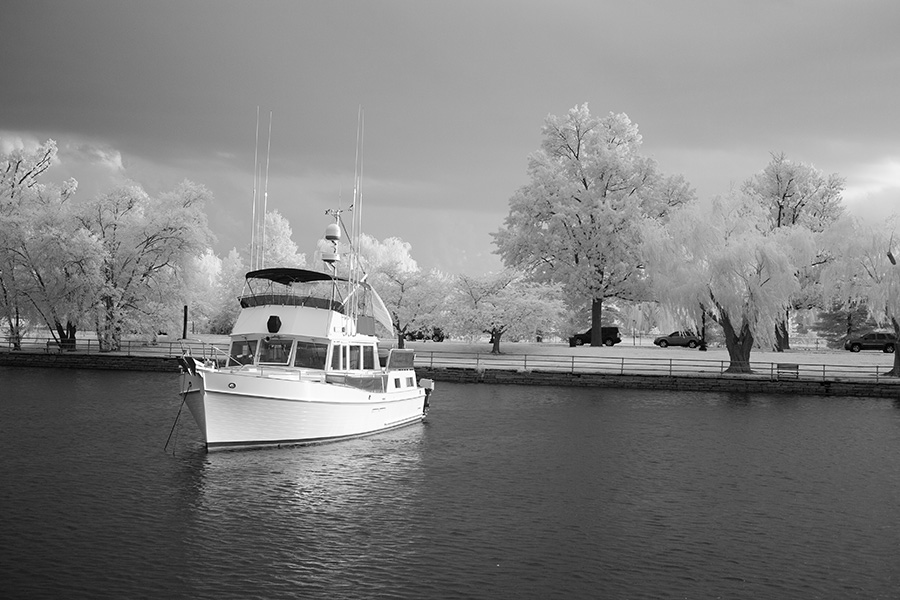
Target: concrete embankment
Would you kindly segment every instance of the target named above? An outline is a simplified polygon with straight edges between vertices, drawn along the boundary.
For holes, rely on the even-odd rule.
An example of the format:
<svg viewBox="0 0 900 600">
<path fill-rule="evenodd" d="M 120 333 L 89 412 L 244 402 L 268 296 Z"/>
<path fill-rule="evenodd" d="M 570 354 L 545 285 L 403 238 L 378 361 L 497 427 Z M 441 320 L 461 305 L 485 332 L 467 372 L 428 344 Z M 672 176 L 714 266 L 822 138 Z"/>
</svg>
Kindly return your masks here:
<svg viewBox="0 0 900 600">
<path fill-rule="evenodd" d="M 417 375 L 421 378 L 431 378 L 438 382 L 526 385 L 651 389 L 673 391 L 705 391 L 747 393 L 751 392 L 802 395 L 874 397 L 900 400 L 900 381 L 882 378 L 876 381 L 833 379 L 779 379 L 764 375 L 716 375 L 700 374 L 692 375 L 571 373 L 534 370 L 525 371 L 501 369 L 451 368 L 417 367 Z M 0 366 L 175 372 L 179 371 L 178 360 L 172 357 L 122 355 L 101 353 L 89 354 L 67 353 L 0 352 Z"/>
<path fill-rule="evenodd" d="M 763 375 L 640 375 L 497 370 L 482 370 L 458 368 L 417 368 L 417 375 L 441 382 L 560 386 L 650 389 L 672 391 L 704 391 L 745 393 L 749 392 L 802 395 L 876 397 L 900 400 L 900 381 L 883 379 L 876 381 L 805 379 L 776 379 Z"/>
<path fill-rule="evenodd" d="M 12 352 L 0 352 L 0 366 L 9 366 L 84 369 L 119 370 L 179 372 L 178 359 L 170 357 L 125 355 L 110 353 L 102 353 L 86 354 L 63 352 L 58 353 Z"/>
</svg>

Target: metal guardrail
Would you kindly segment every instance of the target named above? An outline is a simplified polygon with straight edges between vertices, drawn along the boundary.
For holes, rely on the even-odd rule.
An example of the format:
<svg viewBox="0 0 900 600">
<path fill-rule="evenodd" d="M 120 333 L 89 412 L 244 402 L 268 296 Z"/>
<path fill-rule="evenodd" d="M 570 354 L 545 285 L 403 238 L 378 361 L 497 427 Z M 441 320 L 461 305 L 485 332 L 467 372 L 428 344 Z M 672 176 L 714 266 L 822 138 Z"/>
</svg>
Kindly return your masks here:
<svg viewBox="0 0 900 600">
<path fill-rule="evenodd" d="M 690 375 L 721 376 L 731 365 L 731 360 L 620 357 L 530 355 L 505 354 L 501 355 L 422 351 L 417 351 L 415 364 L 419 367 L 436 368 L 462 368 L 482 370 L 546 371 L 550 372 L 628 375 L 662 375 L 667 376 Z M 759 362 L 752 361 L 748 364 L 753 375 L 776 379 L 882 381 L 900 381 L 896 377 L 888 376 L 891 367 L 868 365 L 839 365 Z"/>
<path fill-rule="evenodd" d="M 54 338 L 44 337 L 28 337 L 21 340 L 19 349 L 23 352 L 55 354 L 95 354 L 168 358 L 173 358 L 188 354 L 196 357 L 222 360 L 227 359 L 229 344 L 213 344 L 199 340 L 170 340 L 154 342 L 143 340 L 123 340 L 118 350 L 110 351 L 102 351 L 98 340 L 77 338 L 74 345 L 60 345 Z M 14 343 L 8 338 L 3 338 L 0 351 L 15 351 Z"/>
<path fill-rule="evenodd" d="M 426 368 L 451 368 L 485 370 L 539 371 L 562 373 L 614 374 L 619 375 L 707 376 L 716 377 L 724 374 L 731 365 L 729 360 L 639 357 L 624 356 L 612 357 L 573 355 L 569 356 L 526 354 L 499 354 L 416 350 L 415 366 Z M 871 365 L 841 365 L 751 361 L 749 365 L 753 375 L 777 379 L 792 379 L 830 381 L 844 380 L 857 381 L 887 381 L 900 383 L 900 379 L 887 375 L 892 367 Z M 119 350 L 102 354 L 167 358 L 175 358 L 187 354 L 197 358 L 217 360 L 221 364 L 227 363 L 229 347 L 227 342 L 214 344 L 200 340 L 187 339 L 152 342 L 137 340 L 123 340 Z M 21 342 L 22 352 L 101 354 L 100 345 L 96 339 L 77 339 L 74 348 L 60 348 L 52 338 L 29 337 Z M 0 345 L 0 351 L 11 351 L 14 345 L 5 337 Z"/>
</svg>

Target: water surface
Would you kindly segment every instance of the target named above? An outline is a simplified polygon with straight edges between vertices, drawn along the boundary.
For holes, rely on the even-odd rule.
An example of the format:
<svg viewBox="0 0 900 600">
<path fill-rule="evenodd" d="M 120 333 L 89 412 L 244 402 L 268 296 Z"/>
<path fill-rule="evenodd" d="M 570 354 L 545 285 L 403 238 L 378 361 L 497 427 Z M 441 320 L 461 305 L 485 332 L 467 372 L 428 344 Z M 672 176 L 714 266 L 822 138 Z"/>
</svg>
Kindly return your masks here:
<svg viewBox="0 0 900 600">
<path fill-rule="evenodd" d="M 900 590 L 896 566 L 900 542 L 896 509 L 900 502 L 900 405 L 889 400 L 483 385 L 438 384 L 428 422 L 378 436 L 322 446 L 206 454 L 186 408 L 177 423 L 167 452 L 163 450 L 180 406 L 177 375 L 0 367 L 0 435 L 2 490 L 0 571 L 9 598 L 896 598 Z"/>
</svg>

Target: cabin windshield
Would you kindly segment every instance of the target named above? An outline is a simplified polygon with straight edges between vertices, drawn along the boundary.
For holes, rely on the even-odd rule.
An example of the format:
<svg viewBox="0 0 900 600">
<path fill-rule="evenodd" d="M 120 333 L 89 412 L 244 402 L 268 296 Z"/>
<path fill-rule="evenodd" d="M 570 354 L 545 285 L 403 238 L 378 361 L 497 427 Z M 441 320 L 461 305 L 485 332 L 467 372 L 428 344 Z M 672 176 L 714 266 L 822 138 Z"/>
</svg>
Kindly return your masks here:
<svg viewBox="0 0 900 600">
<path fill-rule="evenodd" d="M 230 350 L 230 355 L 233 360 L 242 365 L 252 364 L 256 353 L 257 345 L 257 340 L 234 340 Z"/>
<path fill-rule="evenodd" d="M 265 338 L 261 340 L 259 358 L 259 364 L 281 364 L 285 365 L 289 364 L 290 352 L 293 341 L 289 339 Z"/>
<path fill-rule="evenodd" d="M 305 341 L 299 340 L 297 346 L 294 362 L 295 367 L 307 368 L 324 370 L 326 365 L 326 359 L 328 348 L 328 344 L 324 342 Z"/>
</svg>

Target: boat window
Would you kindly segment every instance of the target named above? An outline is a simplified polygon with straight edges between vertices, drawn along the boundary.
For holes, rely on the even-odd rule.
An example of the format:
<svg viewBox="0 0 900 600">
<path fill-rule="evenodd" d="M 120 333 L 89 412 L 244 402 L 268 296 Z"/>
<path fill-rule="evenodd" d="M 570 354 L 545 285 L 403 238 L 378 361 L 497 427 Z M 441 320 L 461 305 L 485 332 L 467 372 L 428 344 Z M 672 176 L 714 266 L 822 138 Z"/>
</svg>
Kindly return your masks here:
<svg viewBox="0 0 900 600">
<path fill-rule="evenodd" d="M 326 358 L 328 346 L 324 343 L 298 341 L 294 365 L 300 367 L 319 369 L 324 369 L 326 365 Z"/>
<path fill-rule="evenodd" d="M 410 369 L 414 367 L 414 358 L 415 354 L 414 350 L 406 350 L 392 349 L 389 353 L 387 363 L 387 369 Z"/>
<path fill-rule="evenodd" d="M 339 370 L 341 369 L 343 350 L 344 346 L 337 344 L 335 344 L 332 349 L 332 355 L 331 368 L 335 370 Z"/>
<path fill-rule="evenodd" d="M 352 370 L 356 370 L 360 369 L 361 346 L 349 346 L 349 356 L 348 369 Z"/>
<path fill-rule="evenodd" d="M 232 359 L 240 364 L 244 365 L 253 363 L 253 359 L 256 352 L 257 340 L 235 340 L 232 344 L 230 352 L 230 355 Z"/>
<path fill-rule="evenodd" d="M 375 363 L 375 350 L 374 346 L 363 346 L 363 368 L 367 370 L 373 370 L 376 368 Z"/>
<path fill-rule="evenodd" d="M 288 364 L 292 341 L 284 339 L 263 339 L 260 348 L 259 363 L 281 364 Z"/>
</svg>

